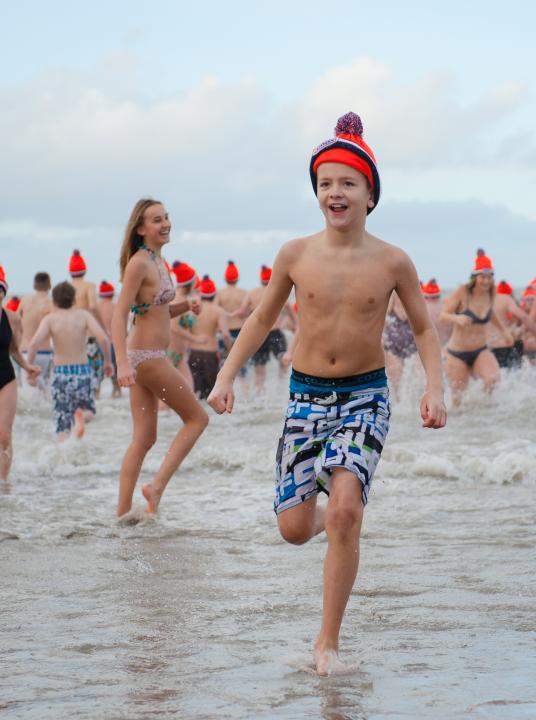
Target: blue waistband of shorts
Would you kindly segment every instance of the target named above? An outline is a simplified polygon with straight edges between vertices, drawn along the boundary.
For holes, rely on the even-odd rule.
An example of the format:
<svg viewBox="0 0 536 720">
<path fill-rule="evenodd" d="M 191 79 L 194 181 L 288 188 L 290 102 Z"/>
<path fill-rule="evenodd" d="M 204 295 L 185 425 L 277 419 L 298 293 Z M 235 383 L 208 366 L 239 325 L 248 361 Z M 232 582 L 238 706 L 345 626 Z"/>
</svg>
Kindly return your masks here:
<svg viewBox="0 0 536 720">
<path fill-rule="evenodd" d="M 361 390 L 365 388 L 383 388 L 387 386 L 387 378 L 384 367 L 376 370 L 352 376 L 336 378 L 326 378 L 313 376 L 302 373 L 293 368 L 290 379 L 290 393 L 306 393 L 337 392 L 346 393 Z"/>
<path fill-rule="evenodd" d="M 86 363 L 87 364 L 68 364 L 56 366 L 54 368 L 54 374 L 77 375 L 91 375 L 91 370 L 90 365 Z"/>
</svg>

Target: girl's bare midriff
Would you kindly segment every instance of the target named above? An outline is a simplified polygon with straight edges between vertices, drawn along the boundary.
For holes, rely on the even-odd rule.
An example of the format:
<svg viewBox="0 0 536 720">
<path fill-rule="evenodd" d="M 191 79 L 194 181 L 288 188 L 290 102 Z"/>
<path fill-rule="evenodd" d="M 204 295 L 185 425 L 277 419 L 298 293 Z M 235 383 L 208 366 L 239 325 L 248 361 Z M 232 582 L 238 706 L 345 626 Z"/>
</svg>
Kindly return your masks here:
<svg viewBox="0 0 536 720">
<path fill-rule="evenodd" d="M 166 350 L 170 343 L 169 305 L 151 305 L 148 311 L 142 315 L 136 316 L 134 324 L 128 336 L 127 345 L 128 350 L 141 349 L 162 350 Z"/>
</svg>

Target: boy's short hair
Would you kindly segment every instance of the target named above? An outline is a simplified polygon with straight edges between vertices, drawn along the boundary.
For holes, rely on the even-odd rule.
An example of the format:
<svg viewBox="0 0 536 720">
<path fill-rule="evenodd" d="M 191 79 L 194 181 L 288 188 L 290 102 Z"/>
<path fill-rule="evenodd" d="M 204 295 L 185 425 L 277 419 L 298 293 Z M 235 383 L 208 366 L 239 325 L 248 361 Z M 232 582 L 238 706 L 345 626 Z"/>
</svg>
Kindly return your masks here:
<svg viewBox="0 0 536 720">
<path fill-rule="evenodd" d="M 49 274 L 45 272 L 38 272 L 34 277 L 34 290 L 39 291 L 49 291 L 51 287 L 51 280 Z"/>
<path fill-rule="evenodd" d="M 76 294 L 76 290 L 72 284 L 66 281 L 58 284 L 52 289 L 52 298 L 54 303 L 58 308 L 65 309 L 71 308 L 74 302 Z"/>
</svg>

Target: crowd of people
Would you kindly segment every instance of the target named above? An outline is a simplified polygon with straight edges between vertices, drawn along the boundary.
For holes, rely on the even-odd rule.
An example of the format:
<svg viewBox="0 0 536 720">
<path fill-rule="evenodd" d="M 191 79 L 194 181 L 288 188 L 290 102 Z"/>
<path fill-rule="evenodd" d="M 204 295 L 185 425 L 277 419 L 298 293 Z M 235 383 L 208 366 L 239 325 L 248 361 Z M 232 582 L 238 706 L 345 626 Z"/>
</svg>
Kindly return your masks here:
<svg viewBox="0 0 536 720">
<path fill-rule="evenodd" d="M 223 273 L 225 286 L 218 290 L 213 279 L 183 262 L 166 263 L 161 252 L 170 241 L 171 223 L 163 203 L 149 197 L 138 201 L 130 214 L 120 252 L 121 290 L 116 301 L 114 285 L 103 280 L 98 287 L 86 279 L 87 266 L 81 253 L 75 249 L 69 263 L 70 280 L 52 286 L 46 271 L 35 274 L 33 295 L 8 299 L 8 284 L 3 269 L 0 274 L 0 479 L 7 480 L 12 456 L 12 428 L 16 410 L 17 384 L 12 358 L 22 371 L 18 380 L 49 396 L 58 440 L 84 435 L 86 423 L 94 416 L 104 376 L 112 378 L 114 398 L 129 387 L 133 435 L 120 467 L 117 517 L 128 517 L 144 459 L 156 440 L 158 412 L 174 411 L 182 421 L 153 479 L 141 488 L 150 514 L 156 512 L 167 484 L 210 422 L 205 401 L 219 414 L 233 412 L 235 378 L 248 390 L 251 376 L 256 394 L 262 390 L 270 357 L 275 358 L 283 375 L 291 365 L 289 403 L 276 455 L 276 497 L 274 506 L 281 535 L 288 543 L 301 544 L 325 530 L 329 544 L 324 567 L 324 601 L 322 625 L 315 647 L 315 666 L 320 676 L 339 668 L 338 641 L 343 614 L 357 573 L 362 516 L 389 427 L 390 405 L 387 377 L 396 398 L 406 365 L 418 354 L 427 380 L 419 408 L 424 428 L 439 429 L 447 423 L 442 384 L 445 375 L 457 405 L 471 377 L 480 378 L 487 392 L 500 380 L 500 367 L 514 370 L 536 356 L 536 277 L 518 302 L 506 281 L 495 284 L 492 260 L 480 249 L 468 281 L 443 300 L 437 280 L 420 283 L 413 263 L 404 252 L 365 231 L 365 221 L 380 199 L 380 178 L 374 154 L 363 138 L 360 118 L 351 112 L 339 119 L 334 137 L 315 148 L 310 163 L 311 180 L 326 227 L 316 234 L 285 243 L 271 267 L 261 265 L 258 286 L 248 291 L 240 287 L 240 269 L 230 260 Z M 319 491 L 329 495 L 328 506 L 316 505 Z"/>
</svg>

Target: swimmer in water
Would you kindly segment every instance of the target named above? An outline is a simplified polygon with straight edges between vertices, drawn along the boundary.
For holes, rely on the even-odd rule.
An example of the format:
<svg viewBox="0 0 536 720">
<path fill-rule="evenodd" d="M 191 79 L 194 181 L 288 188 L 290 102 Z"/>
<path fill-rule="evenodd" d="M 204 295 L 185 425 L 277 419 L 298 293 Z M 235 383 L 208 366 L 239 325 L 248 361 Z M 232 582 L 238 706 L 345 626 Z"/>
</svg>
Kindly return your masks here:
<svg viewBox="0 0 536 720">
<path fill-rule="evenodd" d="M 51 282 L 49 274 L 45 272 L 37 272 L 34 277 L 34 293 L 30 295 L 24 295 L 18 309 L 18 313 L 21 319 L 22 327 L 21 352 L 26 356 L 29 343 L 34 335 L 42 319 L 53 310 L 53 304 L 50 297 Z M 37 377 L 37 385 L 43 393 L 47 393 L 52 366 L 52 348 L 48 339 L 37 350 L 35 364 L 41 368 L 41 372 Z M 35 382 L 28 377 L 28 384 Z"/>
<path fill-rule="evenodd" d="M 208 402 L 217 413 L 232 412 L 234 401 L 233 383 L 241 366 L 257 351 L 272 328 L 294 287 L 299 310 L 300 324 L 290 383 L 290 399 L 276 457 L 276 497 L 274 506 L 281 535 L 288 542 L 299 546 L 325 530 L 328 547 L 324 565 L 324 586 L 322 625 L 314 647 L 314 663 L 320 677 L 345 669 L 338 656 L 341 622 L 356 578 L 359 560 L 359 542 L 364 508 L 389 427 L 390 408 L 381 337 L 391 293 L 398 293 L 410 321 L 427 377 L 426 388 L 420 406 L 424 428 L 441 428 L 446 421 L 438 337 L 427 314 L 414 265 L 403 251 L 376 238 L 365 230 L 366 215 L 377 205 L 380 193 L 379 175 L 373 153 L 363 140 L 361 120 L 350 112 L 337 122 L 336 137 L 315 149 L 310 164 L 311 181 L 325 220 L 325 229 L 313 235 L 284 243 L 276 258 L 271 279 L 260 302 L 245 323 L 220 373 Z M 326 509 L 316 504 L 319 490 L 329 494 Z"/>
<path fill-rule="evenodd" d="M 170 318 L 176 318 L 188 311 L 200 312 L 199 302 L 187 299 L 175 304 L 175 290 L 168 271 L 161 256 L 162 248 L 169 242 L 171 226 L 168 214 L 162 203 L 149 197 L 138 201 L 133 209 L 127 225 L 120 255 L 120 268 L 123 285 L 112 320 L 112 334 L 117 360 L 119 386 L 130 388 L 130 402 L 133 425 L 133 438 L 124 456 L 120 473 L 117 513 L 119 518 L 131 510 L 133 494 L 145 456 L 156 441 L 159 398 L 181 417 L 183 425 L 178 431 L 159 469 L 151 482 L 142 487 L 142 493 L 147 503 L 147 512 L 155 514 L 167 484 L 208 424 L 208 417 L 184 378 L 171 363 L 166 355 L 170 340 Z M 127 323 L 130 312 L 135 318 L 127 343 Z"/>
<path fill-rule="evenodd" d="M 491 322 L 488 327 L 487 342 L 501 368 L 512 369 L 519 369 L 522 364 L 522 359 L 524 351 L 523 336 L 524 331 L 534 334 L 536 330 L 536 323 L 519 306 L 514 298 L 513 289 L 510 284 L 503 280 L 496 286 L 496 293 L 493 303 L 493 310 L 502 323 L 511 333 L 515 343 L 511 346 L 504 346 L 504 341 L 501 333 Z"/>
<path fill-rule="evenodd" d="M 445 302 L 441 319 L 453 325 L 453 331 L 446 350 L 445 370 L 451 389 L 454 406 L 460 405 L 462 395 L 471 377 L 482 378 L 486 391 L 491 391 L 500 379 L 499 364 L 487 345 L 487 327 L 491 322 L 496 326 L 503 338 L 505 346 L 512 346 L 514 342 L 512 335 L 503 325 L 493 310 L 493 303 L 495 295 L 493 263 L 483 250 L 479 249 L 469 282 L 459 287 Z"/>
</svg>

